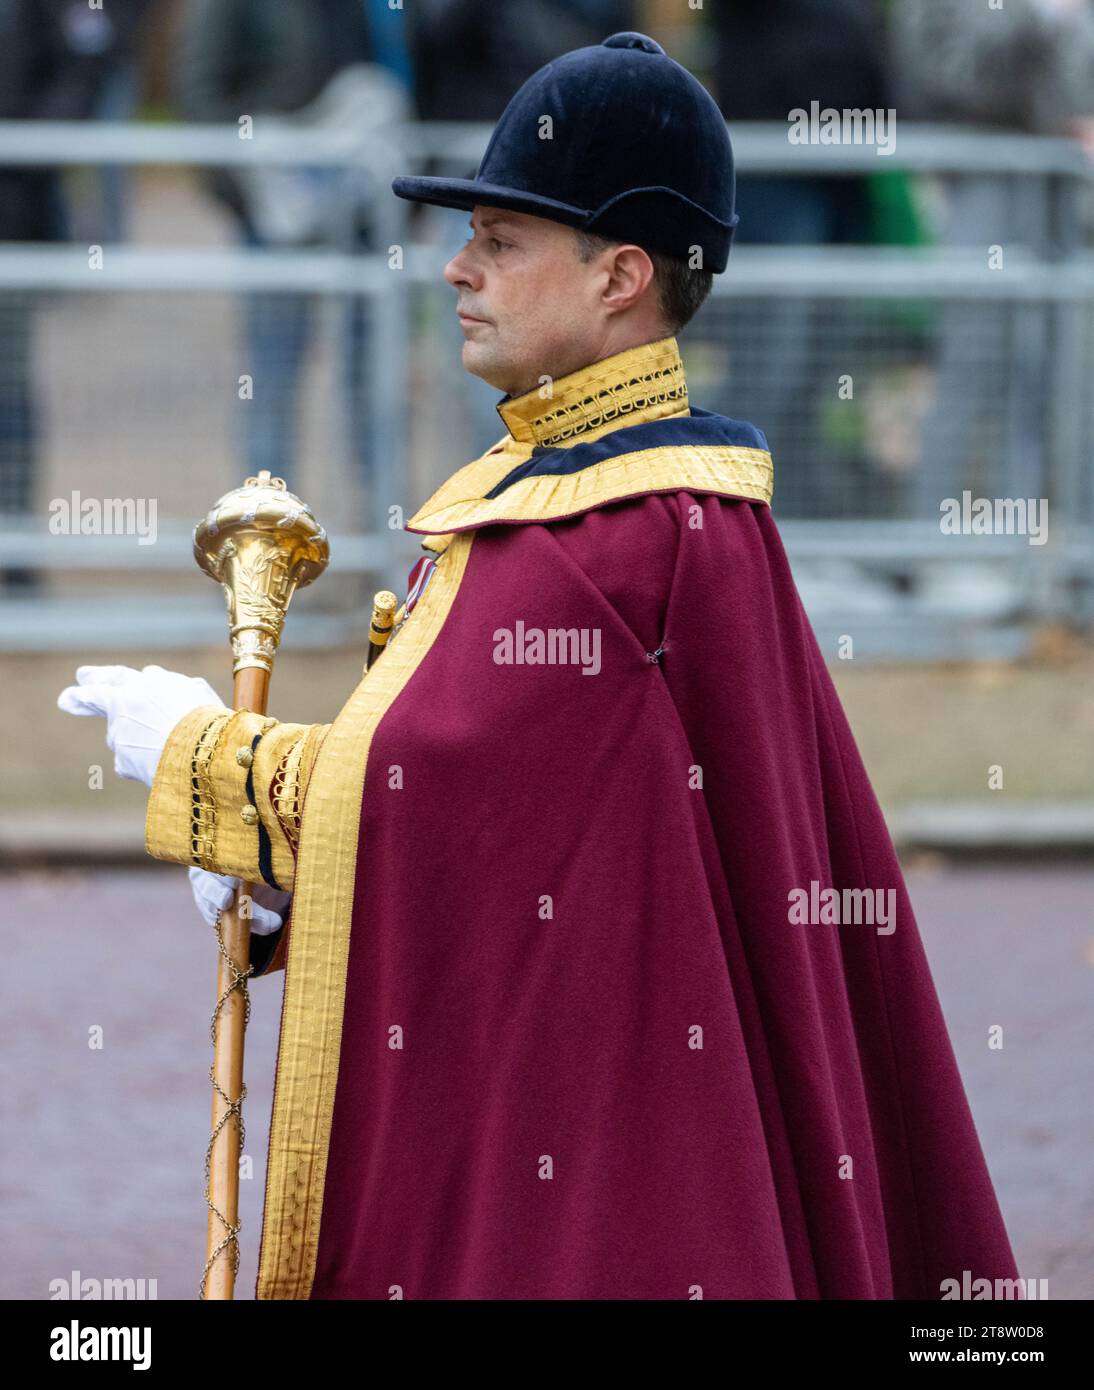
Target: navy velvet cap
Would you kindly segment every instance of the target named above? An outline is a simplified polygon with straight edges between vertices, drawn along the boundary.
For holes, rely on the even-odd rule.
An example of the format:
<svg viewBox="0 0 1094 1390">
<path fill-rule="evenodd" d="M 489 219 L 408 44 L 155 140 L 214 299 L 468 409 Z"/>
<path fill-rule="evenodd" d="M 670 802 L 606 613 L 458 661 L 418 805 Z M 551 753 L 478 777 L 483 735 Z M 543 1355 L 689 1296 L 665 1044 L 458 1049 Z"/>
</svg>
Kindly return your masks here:
<svg viewBox="0 0 1094 1390">
<path fill-rule="evenodd" d="M 474 179 L 402 175 L 393 181 L 393 192 L 405 199 L 470 210 L 478 203 L 519 211 L 689 259 L 695 246 L 702 249 L 701 269 L 724 272 L 736 223 L 733 154 L 726 124 L 713 98 L 696 78 L 646 35 L 623 31 L 596 45 L 571 51 L 541 68 L 513 96 L 499 119 Z"/>
</svg>

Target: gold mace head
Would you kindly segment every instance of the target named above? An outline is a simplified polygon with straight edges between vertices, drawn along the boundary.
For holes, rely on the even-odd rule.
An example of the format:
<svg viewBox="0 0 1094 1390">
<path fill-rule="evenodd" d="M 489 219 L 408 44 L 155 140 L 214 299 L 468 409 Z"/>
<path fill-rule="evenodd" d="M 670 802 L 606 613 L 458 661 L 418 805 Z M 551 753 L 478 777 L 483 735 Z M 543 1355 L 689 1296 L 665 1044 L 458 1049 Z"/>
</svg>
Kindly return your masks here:
<svg viewBox="0 0 1094 1390">
<path fill-rule="evenodd" d="M 270 673 L 280 639 L 286 611 L 295 590 L 312 582 L 329 563 L 329 540 L 308 505 L 287 489 L 285 481 L 263 470 L 220 498 L 193 530 L 193 553 L 200 568 L 223 585 L 228 612 L 235 673 L 245 667 L 258 667 Z"/>
</svg>

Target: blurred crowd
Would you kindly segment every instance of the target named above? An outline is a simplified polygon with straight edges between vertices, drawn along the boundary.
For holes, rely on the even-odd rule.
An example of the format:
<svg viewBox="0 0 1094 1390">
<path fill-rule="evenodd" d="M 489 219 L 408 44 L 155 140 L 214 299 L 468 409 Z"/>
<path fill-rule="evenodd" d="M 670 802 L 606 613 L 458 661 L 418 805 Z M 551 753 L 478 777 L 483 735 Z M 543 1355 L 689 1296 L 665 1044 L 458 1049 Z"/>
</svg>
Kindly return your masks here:
<svg viewBox="0 0 1094 1390">
<path fill-rule="evenodd" d="M 131 116 L 149 96 L 162 112 L 193 121 L 236 121 L 241 114 L 299 113 L 316 101 L 342 70 L 362 63 L 384 70 L 404 87 L 411 114 L 422 120 L 494 122 L 519 84 L 554 56 L 622 29 L 640 28 L 670 43 L 679 36 L 688 51 L 680 55 L 711 87 L 728 121 L 783 120 L 797 108 L 895 108 L 901 118 L 1071 136 L 1094 154 L 1094 0 L 714 0 L 695 9 L 640 0 L 208 0 L 0 0 L 0 119 L 87 119 Z M 747 240 L 866 241 L 877 231 L 878 211 L 855 180 L 780 179 L 747 181 L 740 237 Z M 0 170 L 0 240 L 49 240 L 63 235 L 64 219 L 51 170 Z M 215 189 L 247 226 L 247 203 L 230 179 L 220 178 Z"/>
<path fill-rule="evenodd" d="M 0 119 L 125 119 L 150 114 L 177 120 L 237 123 L 240 117 L 315 115 L 350 71 L 401 102 L 411 120 L 494 122 L 519 84 L 555 55 L 630 28 L 652 34 L 709 85 L 729 122 L 784 121 L 795 108 L 894 109 L 901 119 L 1062 136 L 1077 142 L 1094 158 L 1094 0 L 712 0 L 698 6 L 649 0 L 237 0 L 0 0 Z M 933 239 L 958 245 L 1001 239 L 1008 212 L 997 181 L 964 181 L 950 190 L 944 226 L 927 228 L 906 175 L 881 171 L 859 177 L 743 174 L 738 181 L 739 243 L 797 245 L 914 245 Z M 252 414 L 245 444 L 249 467 L 291 473 L 293 395 L 311 329 L 306 299 L 255 294 L 245 301 L 247 334 L 275 406 Z M 270 174 L 226 170 L 208 174 L 204 182 L 243 245 L 316 245 L 332 236 L 323 201 L 329 188 L 318 171 Z M 28 511 L 35 427 L 26 351 L 32 307 L 28 297 L 2 294 L 0 306 L 0 510 Z M 786 302 L 751 342 L 757 386 L 747 407 L 763 422 L 782 418 L 789 394 L 809 393 L 802 305 Z M 0 167 L 0 242 L 47 243 L 70 237 L 72 221 L 60 170 Z M 103 170 L 96 183 L 99 240 L 123 240 L 126 232 L 125 175 Z M 414 207 L 453 253 L 466 235 L 466 214 Z M 494 393 L 477 383 L 469 391 L 483 448 L 497 433 Z M 367 307 L 361 301 L 348 328 L 352 362 L 370 350 Z M 353 413 L 351 434 L 365 439 L 361 371 L 346 377 Z M 354 245 L 372 247 L 372 189 L 349 233 Z M 811 499 L 783 492 L 784 503 L 808 512 Z M 798 478 L 818 476 L 802 459 Z"/>
</svg>

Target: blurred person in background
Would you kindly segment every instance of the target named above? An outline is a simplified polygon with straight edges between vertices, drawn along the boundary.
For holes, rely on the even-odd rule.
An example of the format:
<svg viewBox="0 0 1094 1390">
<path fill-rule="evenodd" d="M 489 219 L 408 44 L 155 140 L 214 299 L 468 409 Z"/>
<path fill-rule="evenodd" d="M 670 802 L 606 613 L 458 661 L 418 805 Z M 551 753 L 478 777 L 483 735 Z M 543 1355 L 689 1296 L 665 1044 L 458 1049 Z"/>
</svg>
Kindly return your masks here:
<svg viewBox="0 0 1094 1390">
<path fill-rule="evenodd" d="M 489 0 L 417 0 L 407 8 L 407 36 L 413 59 L 415 107 L 418 118 L 423 121 L 496 122 L 514 90 L 553 57 L 570 50 L 599 43 L 607 34 L 630 29 L 636 21 L 635 0 L 508 0 L 501 6 Z M 461 453 L 473 458 L 498 437 L 497 393 L 476 379 L 461 383 L 452 400 L 452 412 L 464 432 Z M 457 209 L 435 207 L 428 209 L 433 235 L 444 260 L 450 259 L 468 238 L 468 216 Z M 445 308 L 441 325 L 441 351 L 447 353 L 463 343 L 459 323 Z M 446 404 L 444 426 L 447 443 L 454 422 Z"/>
<path fill-rule="evenodd" d="M 910 119 L 972 124 L 1035 134 L 1072 135 L 1094 152 L 1094 4 L 1089 0 L 1008 0 L 1002 7 L 968 5 L 961 0 L 919 0 L 915 5 L 893 4 L 891 10 L 896 89 L 901 111 Z"/>
<path fill-rule="evenodd" d="M 730 124 L 753 121 L 788 123 L 791 112 L 819 101 L 820 108 L 878 110 L 890 106 L 882 24 L 874 0 L 719 0 L 708 12 L 715 49 L 713 69 L 718 104 Z M 861 471 L 869 462 L 856 460 L 842 443 L 837 448 L 825 447 L 822 412 L 825 401 L 835 399 L 838 373 L 851 370 L 847 360 L 835 368 L 824 346 L 835 338 L 854 341 L 833 319 L 837 304 L 824 300 L 821 314 L 808 298 L 785 295 L 732 309 L 727 340 L 741 345 L 731 368 L 732 413 L 763 420 L 771 445 L 793 459 L 780 478 L 780 510 L 787 516 L 824 514 L 826 507 L 847 516 L 863 492 Z M 866 243 L 872 239 L 872 209 L 869 180 L 864 176 L 739 174 L 737 192 L 741 221 L 737 239 L 741 245 L 804 246 Z"/>
<path fill-rule="evenodd" d="M 791 111 L 817 101 L 822 109 L 886 108 L 889 94 L 882 30 L 872 0 L 719 0 L 710 10 L 715 46 L 714 70 L 719 108 L 731 124 L 747 121 L 787 122 Z M 738 238 L 743 243 L 774 245 L 865 243 L 870 229 L 866 178 L 825 175 L 742 174 L 738 175 L 738 197 L 745 210 Z"/>
<path fill-rule="evenodd" d="M 351 65 L 380 64 L 404 84 L 410 80 L 409 54 L 402 40 L 402 15 L 378 0 L 182 0 L 174 93 L 180 114 L 190 120 L 237 124 L 241 116 L 292 115 L 306 111 Z M 293 292 L 259 291 L 246 295 L 247 373 L 254 378 L 254 398 L 243 407 L 243 443 L 250 472 L 266 469 L 293 485 L 303 367 L 314 323 L 310 296 Z M 339 244 L 343 249 L 372 250 L 374 239 L 367 204 L 376 191 L 366 185 L 355 190 L 356 207 L 348 230 L 340 219 L 339 170 L 254 168 L 244 171 L 218 170 L 209 177 L 209 187 L 230 213 L 246 246 L 319 247 Z M 369 311 L 363 295 L 349 299 L 343 366 L 351 451 L 360 458 L 366 484 L 370 481 L 367 398 Z"/>
<path fill-rule="evenodd" d="M 634 0 L 512 0 L 501 6 L 489 0 L 417 0 L 407 8 L 408 33 L 414 62 L 417 113 L 420 120 L 494 122 L 518 86 L 544 63 L 574 48 L 598 43 L 622 19 L 635 19 Z"/>
<path fill-rule="evenodd" d="M 96 19 L 104 13 L 117 25 L 120 17 L 127 41 L 117 46 L 116 60 L 112 65 L 97 96 L 91 118 L 103 121 L 130 121 L 138 118 L 145 78 L 141 41 L 160 22 L 167 0 L 124 0 L 120 7 L 110 0 L 104 10 L 89 11 L 88 5 L 72 0 L 70 8 L 78 17 L 78 23 L 86 26 L 89 13 Z M 132 201 L 129 189 L 135 172 L 124 165 L 106 165 L 96 171 L 94 190 L 86 193 L 80 201 L 86 208 L 90 223 L 87 240 L 103 244 L 119 244 L 128 239 L 128 218 Z M 73 228 L 76 239 L 83 240 L 83 228 Z"/>
<path fill-rule="evenodd" d="M 890 24 L 899 117 L 1013 133 L 1073 137 L 1094 157 L 1094 3 L 1090 0 L 1009 0 L 999 9 L 958 0 L 919 0 L 914 4 L 892 4 Z M 921 458 L 913 477 L 911 506 L 917 516 L 938 518 L 940 502 L 968 487 L 1022 496 L 1039 494 L 1045 466 L 1043 420 L 1048 401 L 1045 375 L 1047 316 L 1023 315 L 1020 334 L 1011 305 L 975 300 L 946 304 L 941 311 L 936 393 L 922 432 Z M 1004 256 L 1026 253 L 1053 258 L 1075 253 L 1074 228 L 1052 225 L 1047 177 L 961 172 L 941 176 L 944 204 L 940 234 L 945 244 L 982 251 L 985 263 L 991 246 L 1003 247 Z M 1001 343 L 1019 356 L 1013 364 L 998 356 Z M 1000 392 L 1009 384 L 1009 399 L 1001 403 Z"/>
<path fill-rule="evenodd" d="M 88 120 L 98 113 L 104 93 L 120 71 L 131 67 L 136 31 L 148 0 L 112 0 L 107 9 L 91 9 L 85 0 L 0 0 L 0 120 Z M 34 298 L 18 291 L 0 291 L 0 513 L 24 518 L 30 511 L 39 439 L 31 368 Z M 63 171 L 54 167 L 0 167 L 0 242 L 41 243 L 64 241 L 70 234 L 70 218 L 63 191 Z M 24 566 L 2 570 L 3 589 L 13 593 L 33 591 L 41 583 L 39 573 Z"/>
</svg>

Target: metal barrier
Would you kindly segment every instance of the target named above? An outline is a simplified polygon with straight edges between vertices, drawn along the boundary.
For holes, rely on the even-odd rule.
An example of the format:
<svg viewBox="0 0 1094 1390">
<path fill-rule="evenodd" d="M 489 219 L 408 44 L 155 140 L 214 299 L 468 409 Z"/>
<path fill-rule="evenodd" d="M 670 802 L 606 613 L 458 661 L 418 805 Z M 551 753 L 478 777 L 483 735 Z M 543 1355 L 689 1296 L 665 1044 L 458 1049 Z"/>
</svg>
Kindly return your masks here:
<svg viewBox="0 0 1094 1390">
<path fill-rule="evenodd" d="M 733 131 L 738 174 L 861 175 L 901 169 L 935 177 L 997 213 L 1005 232 L 998 270 L 989 264 L 989 235 L 976 248 L 760 247 L 737 244 L 707 304 L 680 338 L 695 403 L 753 422 L 765 431 L 776 459 L 774 508 L 814 626 L 827 650 L 852 626 L 858 655 L 911 658 L 1014 657 L 1027 650 L 1033 625 L 1048 619 L 1094 623 L 1094 392 L 1094 263 L 1088 247 L 1094 168 L 1073 142 L 958 128 L 901 125 L 894 154 L 883 158 L 866 145 L 790 146 L 785 126 L 737 126 Z M 1046 546 L 1011 535 L 942 535 L 939 505 L 968 491 L 972 498 L 1045 499 L 1050 523 Z M 413 150 L 437 172 L 468 174 L 481 147 L 472 128 L 431 125 L 412 129 Z M 465 389 L 454 374 L 452 400 Z"/>
<path fill-rule="evenodd" d="M 0 512 L 6 563 L 47 572 L 55 595 L 0 602 L 0 647 L 88 646 L 89 628 L 76 618 L 90 579 L 128 583 L 125 630 L 134 646 L 188 644 L 203 630 L 204 610 L 176 584 L 166 622 L 162 599 L 137 600 L 130 579 L 190 570 L 188 519 L 267 458 L 330 522 L 337 570 L 362 577 L 351 599 L 332 585 L 329 599 L 358 606 L 370 580 L 399 588 L 399 568 L 418 552 L 400 524 L 447 475 L 502 434 L 494 391 L 462 372 L 451 292 L 440 272 L 462 237 L 466 214 L 420 210 L 390 195 L 390 177 L 428 158 L 434 168 L 473 173 L 490 132 L 488 127 L 376 121 L 365 128 L 326 130 L 269 121 L 247 142 L 233 129 L 0 122 L 0 165 L 330 168 L 345 174 L 331 200 L 327 248 L 287 251 L 160 245 L 101 248 L 0 246 Z M 695 403 L 754 421 L 769 434 L 776 463 L 775 509 L 819 635 L 838 634 L 853 616 L 863 655 L 1011 654 L 1022 650 L 1032 621 L 1068 615 L 1092 620 L 1094 497 L 1088 463 L 1094 438 L 1094 265 L 1076 230 L 1092 180 L 1080 154 L 1067 142 L 902 126 L 895 155 L 882 160 L 866 146 L 788 147 L 785 127 L 734 128 L 739 171 L 852 173 L 898 168 L 1003 180 L 1021 207 L 1024 245 L 1006 245 L 1003 274 L 969 251 L 737 247 L 708 304 L 680 338 Z M 1023 548 L 1013 537 L 941 536 L 937 501 L 971 488 L 978 496 L 1048 498 L 1052 522 L 1048 546 Z M 127 497 L 140 487 L 159 502 L 163 519 L 155 546 L 103 535 L 57 535 L 47 528 L 49 502 L 69 496 Z M 318 613 L 294 625 L 294 640 L 321 643 L 337 630 Z M 930 580 L 953 563 L 969 577 L 947 596 Z M 367 247 L 352 243 L 349 228 L 363 205 L 372 231 Z M 35 389 L 36 427 L 19 422 L 27 382 Z M 104 646 L 118 639 L 95 618 Z"/>
</svg>

